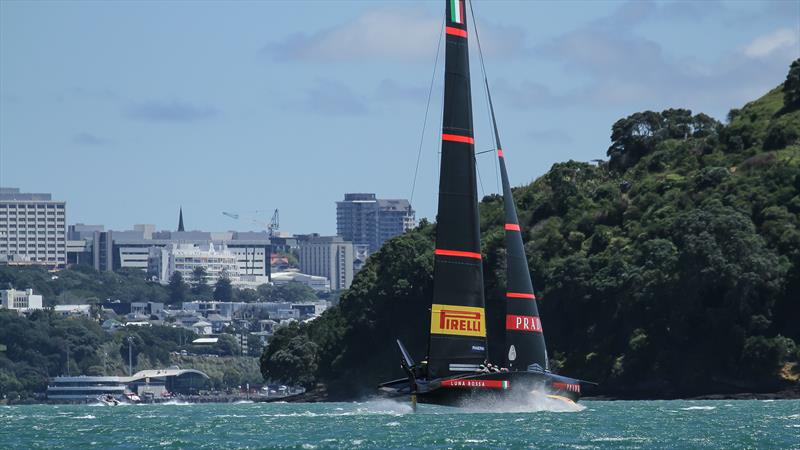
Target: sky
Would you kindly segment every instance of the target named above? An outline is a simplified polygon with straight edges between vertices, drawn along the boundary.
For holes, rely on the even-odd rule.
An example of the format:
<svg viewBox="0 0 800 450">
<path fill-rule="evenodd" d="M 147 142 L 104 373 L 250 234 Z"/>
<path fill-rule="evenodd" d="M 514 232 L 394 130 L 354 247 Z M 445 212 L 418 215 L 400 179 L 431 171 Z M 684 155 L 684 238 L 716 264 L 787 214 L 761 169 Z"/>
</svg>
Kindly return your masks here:
<svg viewBox="0 0 800 450">
<path fill-rule="evenodd" d="M 445 1 L 120 1 L 1 1 L 0 6 L 0 185 L 20 188 L 23 192 L 51 192 L 55 199 L 67 201 L 68 223 L 104 224 L 107 229 L 131 229 L 134 223 L 154 223 L 158 229 L 175 229 L 181 205 L 187 229 L 256 231 L 279 208 L 282 232 L 335 234 L 335 204 L 347 192 L 374 192 L 381 198 L 410 198 L 419 218 L 435 218 L 442 86 L 442 50 L 437 54 Z M 475 1 L 473 7 L 512 185 L 522 185 L 542 175 L 557 161 L 604 159 L 613 122 L 637 111 L 683 107 L 725 121 L 727 112 L 763 95 L 784 80 L 790 63 L 800 56 L 800 1 Z M 492 143 L 477 46 L 471 48 L 476 151 L 491 150 Z M 478 156 L 479 194 L 499 192 L 496 162 L 491 152 Z M 223 215 L 223 211 L 240 214 L 239 221 Z"/>
</svg>

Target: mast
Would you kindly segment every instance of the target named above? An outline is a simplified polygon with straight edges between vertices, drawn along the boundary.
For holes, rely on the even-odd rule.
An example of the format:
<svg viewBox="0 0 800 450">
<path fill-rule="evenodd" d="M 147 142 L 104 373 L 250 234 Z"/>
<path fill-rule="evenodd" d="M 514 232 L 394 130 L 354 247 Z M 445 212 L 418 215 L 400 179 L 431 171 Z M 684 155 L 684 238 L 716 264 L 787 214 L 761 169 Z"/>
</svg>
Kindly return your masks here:
<svg viewBox="0 0 800 450">
<path fill-rule="evenodd" d="M 503 350 L 506 367 L 512 370 L 548 370 L 548 357 L 542 328 L 517 214 L 507 172 L 504 155 L 501 145 L 487 78 L 484 78 L 496 144 L 497 153 L 500 167 L 503 190 L 507 260 L 507 286 L 505 298 L 505 316 L 504 320 L 505 336 Z"/>
<path fill-rule="evenodd" d="M 428 374 L 431 379 L 444 377 L 459 373 L 472 372 L 486 359 L 487 353 L 483 282 L 473 128 L 465 0 L 446 0 L 445 86 L 444 91 L 440 179 L 434 271 L 434 288 L 431 311 L 430 336 L 428 351 Z"/>
</svg>

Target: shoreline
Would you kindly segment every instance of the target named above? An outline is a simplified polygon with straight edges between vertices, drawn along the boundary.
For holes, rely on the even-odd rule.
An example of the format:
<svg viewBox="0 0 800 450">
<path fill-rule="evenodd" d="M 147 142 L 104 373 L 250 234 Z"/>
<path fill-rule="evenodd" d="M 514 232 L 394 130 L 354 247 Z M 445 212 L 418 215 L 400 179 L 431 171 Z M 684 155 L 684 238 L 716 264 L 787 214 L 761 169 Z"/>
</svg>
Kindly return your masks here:
<svg viewBox="0 0 800 450">
<path fill-rule="evenodd" d="M 222 403 L 232 404 L 267 403 L 281 402 L 292 403 L 322 403 L 363 402 L 382 398 L 379 394 L 368 396 L 343 396 L 331 395 L 323 385 L 315 389 L 307 392 L 278 397 L 268 397 L 237 395 L 205 396 L 188 396 L 155 402 L 143 402 L 137 404 L 163 404 L 173 402 L 189 404 Z M 682 400 L 686 401 L 699 400 L 800 400 L 800 385 L 773 392 L 710 393 L 681 396 L 614 395 L 606 394 L 582 396 L 581 401 L 639 401 Z M 33 405 L 91 405 L 95 403 L 66 403 L 35 399 L 22 400 L 24 401 L 0 402 L 4 406 Z"/>
</svg>

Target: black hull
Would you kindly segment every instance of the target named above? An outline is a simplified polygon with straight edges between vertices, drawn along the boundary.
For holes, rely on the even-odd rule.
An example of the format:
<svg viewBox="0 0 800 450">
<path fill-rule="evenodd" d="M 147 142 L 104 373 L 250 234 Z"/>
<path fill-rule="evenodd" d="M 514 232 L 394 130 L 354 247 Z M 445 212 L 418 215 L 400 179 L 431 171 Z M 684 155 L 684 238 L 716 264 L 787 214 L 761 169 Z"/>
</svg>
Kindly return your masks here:
<svg viewBox="0 0 800 450">
<path fill-rule="evenodd" d="M 533 390 L 540 391 L 549 397 L 567 402 L 578 402 L 581 396 L 579 380 L 548 373 L 532 372 L 499 372 L 473 374 L 430 380 L 416 379 L 416 389 L 412 389 L 410 381 L 406 379 L 395 380 L 380 385 L 381 392 L 390 397 L 411 399 L 415 394 L 417 402 L 447 406 L 478 406 L 498 400 L 514 402 L 514 399 L 527 400 Z"/>
</svg>

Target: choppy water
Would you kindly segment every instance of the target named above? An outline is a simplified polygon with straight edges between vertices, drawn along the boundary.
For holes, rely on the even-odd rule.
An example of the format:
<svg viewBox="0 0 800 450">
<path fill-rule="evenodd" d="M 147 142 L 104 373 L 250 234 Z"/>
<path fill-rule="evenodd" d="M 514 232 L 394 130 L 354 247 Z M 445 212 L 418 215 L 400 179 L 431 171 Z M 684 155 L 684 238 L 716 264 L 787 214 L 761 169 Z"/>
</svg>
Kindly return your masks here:
<svg viewBox="0 0 800 450">
<path fill-rule="evenodd" d="M 759 448 L 800 449 L 800 400 L 781 401 L 587 401 L 569 411 L 557 404 L 535 403 L 510 409 L 503 405 L 493 405 L 491 411 L 469 411 L 423 405 L 414 414 L 408 405 L 387 401 L 356 403 L 284 404 L 173 404 L 118 406 L 22 406 L 0 407 L 0 449 L 33 448 L 63 449 L 110 448 L 287 448 L 310 449 L 339 448 L 662 448 L 717 448 L 722 449 Z"/>
</svg>

